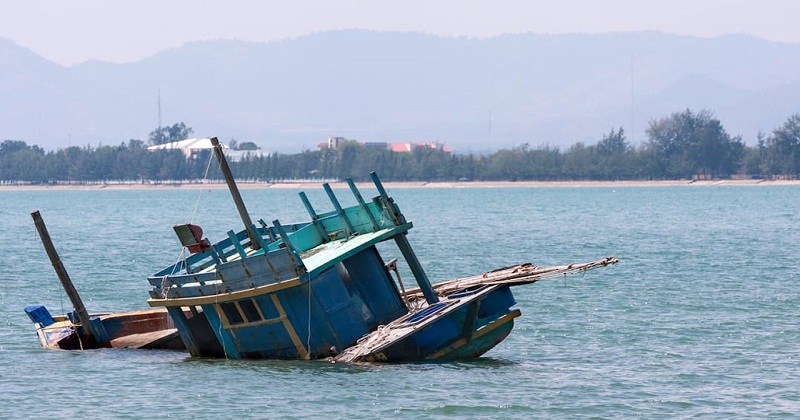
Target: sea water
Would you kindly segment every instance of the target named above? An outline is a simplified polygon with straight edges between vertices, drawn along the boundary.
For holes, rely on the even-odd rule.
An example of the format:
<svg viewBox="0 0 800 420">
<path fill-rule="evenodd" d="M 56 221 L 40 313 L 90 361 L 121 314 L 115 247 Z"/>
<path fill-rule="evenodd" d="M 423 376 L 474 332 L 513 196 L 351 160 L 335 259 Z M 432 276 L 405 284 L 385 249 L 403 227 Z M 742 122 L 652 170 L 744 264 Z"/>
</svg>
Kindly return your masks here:
<svg viewBox="0 0 800 420">
<path fill-rule="evenodd" d="M 433 282 L 529 261 L 539 265 L 567 264 L 617 256 L 620 264 L 580 275 L 513 288 L 521 315 L 508 338 L 480 359 L 455 362 L 395 364 L 333 364 L 320 361 L 259 361 L 192 358 L 181 352 L 124 350 L 58 351 L 42 349 L 23 306 L 44 303 L 54 314 L 70 310 L 70 304 L 51 268 L 29 214 L 40 209 L 64 264 L 90 312 L 145 309 L 149 286 L 145 277 L 180 259 L 181 248 L 170 226 L 190 221 L 201 225 L 210 239 L 218 240 L 241 225 L 227 190 L 138 190 L 0 191 L 0 405 L 3 417 L 153 418 L 398 417 L 487 417 L 491 418 L 572 417 L 794 417 L 800 410 L 800 372 L 798 324 L 800 301 L 800 186 L 675 186 L 671 187 L 397 188 L 388 190 L 415 226 L 408 237 Z M 296 189 L 254 189 L 242 191 L 252 218 L 287 223 L 307 220 Z M 306 191 L 319 212 L 333 209 L 318 187 Z M 354 204 L 346 190 L 336 190 L 344 205 Z M 387 260 L 400 252 L 387 247 Z"/>
</svg>

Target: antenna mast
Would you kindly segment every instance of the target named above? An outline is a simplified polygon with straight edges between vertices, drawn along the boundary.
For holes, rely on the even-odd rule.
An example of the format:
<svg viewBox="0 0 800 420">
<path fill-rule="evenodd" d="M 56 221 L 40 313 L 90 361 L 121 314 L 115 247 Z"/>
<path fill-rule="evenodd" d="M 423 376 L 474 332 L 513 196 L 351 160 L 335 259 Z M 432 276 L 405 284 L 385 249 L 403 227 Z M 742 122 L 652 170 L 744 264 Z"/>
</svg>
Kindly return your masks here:
<svg viewBox="0 0 800 420">
<path fill-rule="evenodd" d="M 161 101 L 160 86 L 158 89 L 157 105 L 158 115 L 158 129 L 160 132 L 160 130 L 162 126 L 162 114 Z"/>
<path fill-rule="evenodd" d="M 636 146 L 635 115 L 635 95 L 634 72 L 634 51 L 635 50 L 631 49 L 630 64 L 630 70 L 631 86 L 630 90 L 631 98 L 631 127 L 630 131 L 631 139 L 631 144 Z"/>
</svg>

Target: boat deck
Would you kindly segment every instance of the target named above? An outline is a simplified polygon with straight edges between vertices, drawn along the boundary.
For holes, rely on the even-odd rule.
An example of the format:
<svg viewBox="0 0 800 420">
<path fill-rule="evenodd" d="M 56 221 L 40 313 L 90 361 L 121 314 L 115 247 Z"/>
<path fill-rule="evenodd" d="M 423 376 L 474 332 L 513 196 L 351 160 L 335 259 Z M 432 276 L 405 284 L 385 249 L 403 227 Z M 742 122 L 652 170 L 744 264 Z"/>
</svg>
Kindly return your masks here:
<svg viewBox="0 0 800 420">
<path fill-rule="evenodd" d="M 149 348 L 153 347 L 155 343 L 162 342 L 177 337 L 179 331 L 175 328 L 153 331 L 135 334 L 126 335 L 110 340 L 111 348 L 130 348 L 134 349 L 145 348 Z"/>
</svg>

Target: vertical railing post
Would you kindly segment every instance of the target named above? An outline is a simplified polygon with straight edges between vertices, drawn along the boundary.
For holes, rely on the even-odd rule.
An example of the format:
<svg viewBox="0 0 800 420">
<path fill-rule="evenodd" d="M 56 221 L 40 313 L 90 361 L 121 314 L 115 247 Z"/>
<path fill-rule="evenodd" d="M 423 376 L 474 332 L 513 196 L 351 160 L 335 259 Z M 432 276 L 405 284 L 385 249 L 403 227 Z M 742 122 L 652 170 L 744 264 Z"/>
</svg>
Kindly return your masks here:
<svg viewBox="0 0 800 420">
<path fill-rule="evenodd" d="M 352 178 L 347 178 L 346 180 L 352 192 L 358 203 L 362 209 L 367 215 L 375 231 L 379 230 L 380 226 L 374 216 L 369 209 L 364 200 L 360 192 L 356 186 Z"/>
<path fill-rule="evenodd" d="M 285 230 L 278 219 L 277 219 L 272 222 L 277 231 L 279 236 L 288 249 L 289 253 L 295 264 L 299 269 L 303 264 L 298 251 L 290 240 L 288 234 Z"/>
<path fill-rule="evenodd" d="M 322 242 L 328 242 L 329 240 L 327 233 L 319 220 L 318 221 L 319 217 L 304 192 L 300 192 L 299 195 L 310 216 L 312 220 L 312 223 L 315 227 L 318 233 L 321 237 Z"/>
<path fill-rule="evenodd" d="M 341 220 L 342 220 L 347 230 L 348 236 L 357 233 L 345 213 L 339 202 L 328 183 L 324 183 L 323 187 L 334 207 Z"/>
</svg>

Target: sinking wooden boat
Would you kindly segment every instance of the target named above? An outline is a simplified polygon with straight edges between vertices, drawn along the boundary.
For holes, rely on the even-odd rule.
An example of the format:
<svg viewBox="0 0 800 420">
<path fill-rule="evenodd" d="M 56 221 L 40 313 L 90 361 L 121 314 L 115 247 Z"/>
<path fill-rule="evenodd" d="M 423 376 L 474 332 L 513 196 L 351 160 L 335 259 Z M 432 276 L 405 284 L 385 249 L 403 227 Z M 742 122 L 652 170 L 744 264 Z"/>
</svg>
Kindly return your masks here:
<svg viewBox="0 0 800 420">
<path fill-rule="evenodd" d="M 89 314 L 86 309 L 56 251 L 40 213 L 36 211 L 31 214 L 46 251 L 56 273 L 73 305 L 74 311 L 65 315 L 53 316 L 44 305 L 30 305 L 23 309 L 34 324 L 38 336 L 43 347 L 56 349 L 73 350 L 95 349 L 103 347 L 120 348 L 186 350 L 168 312 L 162 309 L 150 309 L 130 312 Z"/>
<path fill-rule="evenodd" d="M 310 216 L 307 222 L 284 225 L 280 221 L 252 223 L 216 137 L 210 139 L 245 228 L 228 232 L 228 237 L 213 244 L 202 236 L 202 229 L 192 223 L 173 227 L 188 256 L 148 277 L 151 285 L 149 306 L 167 308 L 188 351 L 194 356 L 244 358 L 320 359 L 389 362 L 428 359 L 459 359 L 479 356 L 507 337 L 521 311 L 510 308 L 516 304 L 510 287 L 617 263 L 613 257 L 589 263 L 547 268 L 523 265 L 432 286 L 406 236 L 412 227 L 374 172 L 370 175 L 378 194 L 366 201 L 351 179 L 346 180 L 356 205 L 344 208 L 328 184 L 322 185 L 334 210 L 318 214 L 303 192 L 299 195 Z M 397 266 L 399 257 L 406 264 L 417 286 L 406 291 Z M 378 244 L 394 244 L 397 257 L 388 261 Z"/>
</svg>

